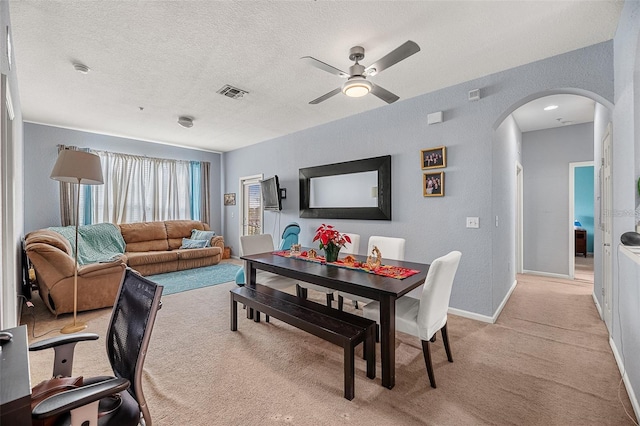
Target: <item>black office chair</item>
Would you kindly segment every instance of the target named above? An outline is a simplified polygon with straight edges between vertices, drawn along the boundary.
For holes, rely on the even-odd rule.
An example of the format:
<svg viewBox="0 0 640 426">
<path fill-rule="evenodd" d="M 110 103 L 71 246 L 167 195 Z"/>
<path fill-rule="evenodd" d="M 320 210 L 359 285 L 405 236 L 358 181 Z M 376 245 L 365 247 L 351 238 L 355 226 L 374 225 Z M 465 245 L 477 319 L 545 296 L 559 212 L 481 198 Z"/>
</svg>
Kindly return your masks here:
<svg viewBox="0 0 640 426">
<path fill-rule="evenodd" d="M 107 354 L 115 377 L 98 377 L 84 378 L 82 387 L 57 394 L 46 399 L 33 408 L 32 415 L 33 419 L 43 419 L 63 413 L 56 421 L 56 426 L 61 425 L 115 425 L 122 426 L 144 424 L 148 426 L 153 425 L 142 389 L 142 375 L 145 356 L 156 315 L 161 306 L 160 300 L 163 287 L 139 275 L 131 269 L 126 269 L 113 309 L 106 337 Z M 77 342 L 98 339 L 98 335 L 91 333 L 78 333 L 40 341 L 30 346 L 29 351 L 35 351 L 50 348 L 55 350 L 53 377 L 70 377 L 72 372 L 74 349 Z M 87 409 L 87 404 L 93 404 L 92 408 Z"/>
</svg>

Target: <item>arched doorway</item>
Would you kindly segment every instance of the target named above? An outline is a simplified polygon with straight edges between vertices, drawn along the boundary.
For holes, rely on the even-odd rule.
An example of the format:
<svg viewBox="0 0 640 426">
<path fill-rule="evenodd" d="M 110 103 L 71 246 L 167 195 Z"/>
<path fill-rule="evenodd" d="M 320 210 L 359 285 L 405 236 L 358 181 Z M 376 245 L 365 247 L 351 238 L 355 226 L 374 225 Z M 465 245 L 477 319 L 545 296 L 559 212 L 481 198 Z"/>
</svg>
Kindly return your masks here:
<svg viewBox="0 0 640 426">
<path fill-rule="evenodd" d="M 601 223 L 600 186 L 599 182 L 600 162 L 602 155 L 602 138 L 611 119 L 612 104 L 600 96 L 582 89 L 558 89 L 531 94 L 521 99 L 506 110 L 494 124 L 493 169 L 492 174 L 494 193 L 501 194 L 492 201 L 496 224 L 496 233 L 503 234 L 498 238 L 505 246 L 498 248 L 499 252 L 495 254 L 498 259 L 507 259 L 514 268 L 508 268 L 514 280 L 521 267 L 526 271 L 527 267 L 526 246 L 526 237 L 521 233 L 526 226 L 527 202 L 518 203 L 522 191 L 526 191 L 526 178 L 531 175 L 527 162 L 523 161 L 522 134 L 513 115 L 517 109 L 529 103 L 553 95 L 577 95 L 587 98 L 596 104 L 593 110 L 593 130 L 591 134 L 592 152 L 591 160 L 595 162 L 594 195 L 594 207 L 595 233 L 593 254 L 594 258 L 594 298 L 597 304 L 603 304 L 603 259 Z M 574 238 L 573 218 L 569 218 L 569 198 L 567 194 L 563 200 L 562 217 L 558 219 L 563 227 L 561 234 L 563 255 L 562 254 L 563 269 L 549 272 L 564 278 L 569 278 L 571 246 L 570 238 Z M 557 182 L 568 193 L 569 182 L 569 167 L 568 160 L 564 170 L 563 182 Z M 558 207 L 557 203 L 546 206 L 550 214 Z M 544 222 L 534 224 L 533 229 L 540 229 Z M 565 123 L 559 127 L 566 128 L 574 123 Z M 543 254 L 546 247 L 537 249 Z M 522 186 L 518 185 L 520 178 L 524 182 Z M 498 229 L 498 216 L 502 226 Z M 552 150 L 548 155 L 555 155 Z M 549 176 L 552 182 L 554 176 Z"/>
</svg>

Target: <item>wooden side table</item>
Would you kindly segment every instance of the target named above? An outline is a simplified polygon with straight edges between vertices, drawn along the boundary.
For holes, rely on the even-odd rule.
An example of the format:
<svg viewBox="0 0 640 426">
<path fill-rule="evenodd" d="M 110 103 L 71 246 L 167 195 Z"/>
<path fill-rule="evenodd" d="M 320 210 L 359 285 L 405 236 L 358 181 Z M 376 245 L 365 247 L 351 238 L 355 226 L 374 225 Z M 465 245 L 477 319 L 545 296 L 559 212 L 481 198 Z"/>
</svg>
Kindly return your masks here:
<svg viewBox="0 0 640 426">
<path fill-rule="evenodd" d="M 575 229 L 575 255 L 583 254 L 586 259 L 587 256 L 587 231 L 583 229 Z"/>
</svg>

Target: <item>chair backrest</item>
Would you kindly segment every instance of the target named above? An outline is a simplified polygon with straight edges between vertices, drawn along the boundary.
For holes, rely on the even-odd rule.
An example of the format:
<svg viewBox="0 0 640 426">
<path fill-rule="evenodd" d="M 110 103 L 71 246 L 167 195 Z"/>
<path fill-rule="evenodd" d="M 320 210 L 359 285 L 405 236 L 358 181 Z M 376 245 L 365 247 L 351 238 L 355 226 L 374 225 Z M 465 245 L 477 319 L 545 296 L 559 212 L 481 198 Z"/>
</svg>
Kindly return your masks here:
<svg viewBox="0 0 640 426">
<path fill-rule="evenodd" d="M 359 234 L 349 233 L 343 233 L 343 235 L 347 235 L 351 239 L 351 243 L 347 243 L 341 250 L 341 253 L 346 254 L 358 254 L 359 250 L 360 239 L 360 235 Z"/>
<path fill-rule="evenodd" d="M 272 236 L 269 234 L 261 234 L 257 235 L 249 235 L 240 237 L 240 242 L 242 255 L 250 255 L 260 253 L 270 252 L 274 251 L 274 246 Z"/>
<path fill-rule="evenodd" d="M 143 414 L 146 424 L 151 425 L 151 420 L 142 389 L 142 377 L 144 361 L 157 312 L 160 307 L 160 303 L 163 287 L 145 278 L 128 268 L 124 274 L 114 306 L 106 337 L 107 355 L 115 376 L 129 380 L 130 384 L 128 391 L 137 401 Z"/>
<path fill-rule="evenodd" d="M 298 236 L 300 232 L 300 227 L 297 223 L 293 222 L 286 226 L 282 234 L 282 239 L 279 246 L 279 250 L 289 250 L 292 244 L 298 244 Z"/>
<path fill-rule="evenodd" d="M 436 332 L 446 324 L 451 291 L 454 279 L 461 257 L 461 252 L 457 251 L 452 251 L 446 255 L 436 259 L 431 263 L 426 277 L 419 308 L 417 320 L 420 340 L 428 340 Z"/>
<path fill-rule="evenodd" d="M 405 239 L 401 238 L 378 236 L 371 236 L 368 242 L 367 255 L 370 255 L 374 246 L 377 246 L 381 253 L 383 259 L 404 260 L 405 250 Z"/>
</svg>

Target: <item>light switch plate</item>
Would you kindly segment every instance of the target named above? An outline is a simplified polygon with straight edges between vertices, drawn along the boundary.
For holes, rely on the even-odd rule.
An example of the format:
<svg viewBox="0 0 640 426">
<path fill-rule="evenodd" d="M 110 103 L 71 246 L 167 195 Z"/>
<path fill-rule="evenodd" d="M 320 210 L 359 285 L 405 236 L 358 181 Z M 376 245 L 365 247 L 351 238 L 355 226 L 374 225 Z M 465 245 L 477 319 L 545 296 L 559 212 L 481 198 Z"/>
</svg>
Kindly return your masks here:
<svg viewBox="0 0 640 426">
<path fill-rule="evenodd" d="M 469 228 L 479 228 L 479 217 L 467 217 L 466 220 L 466 227 Z"/>
</svg>

